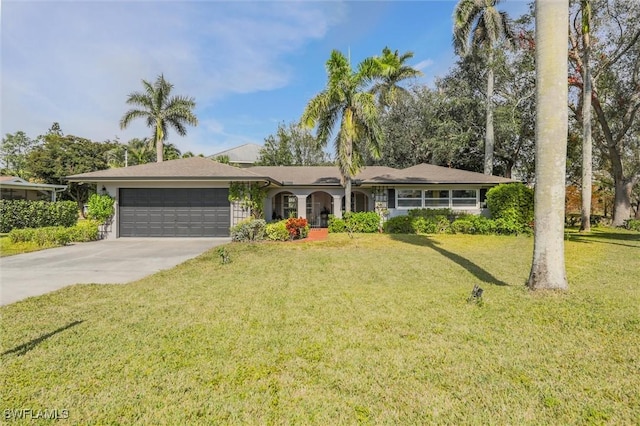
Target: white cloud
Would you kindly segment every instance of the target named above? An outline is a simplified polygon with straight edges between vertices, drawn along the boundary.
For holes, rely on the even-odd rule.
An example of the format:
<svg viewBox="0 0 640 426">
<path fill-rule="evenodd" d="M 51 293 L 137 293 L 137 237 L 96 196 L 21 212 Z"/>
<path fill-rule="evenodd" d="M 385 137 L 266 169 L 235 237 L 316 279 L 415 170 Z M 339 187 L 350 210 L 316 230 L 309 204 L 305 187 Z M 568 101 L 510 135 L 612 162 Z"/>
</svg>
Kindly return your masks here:
<svg viewBox="0 0 640 426">
<path fill-rule="evenodd" d="M 218 135 L 228 142 L 242 137 L 223 134 L 224 125 L 202 115 L 217 101 L 232 94 L 242 94 L 276 89 L 288 84 L 293 69 L 286 62 L 286 55 L 295 52 L 309 42 L 323 37 L 330 26 L 343 17 L 341 3 L 267 2 L 2 2 L 2 133 L 22 131 L 33 137 L 45 132 L 55 120 L 59 122 L 64 132 L 98 140 L 113 139 L 117 134 L 122 141 L 150 134 L 142 122 L 134 123 L 125 131 L 119 130 L 119 120 L 127 108 L 125 101 L 128 94 L 141 89 L 140 79 L 152 80 L 162 72 L 176 87 L 176 94 L 195 96 L 202 125 L 177 143 L 186 150 L 211 151 L 210 139 Z"/>
<path fill-rule="evenodd" d="M 413 68 L 414 68 L 421 71 L 433 65 L 434 63 L 435 62 L 431 59 L 428 59 L 421 61 L 413 66 Z"/>
</svg>

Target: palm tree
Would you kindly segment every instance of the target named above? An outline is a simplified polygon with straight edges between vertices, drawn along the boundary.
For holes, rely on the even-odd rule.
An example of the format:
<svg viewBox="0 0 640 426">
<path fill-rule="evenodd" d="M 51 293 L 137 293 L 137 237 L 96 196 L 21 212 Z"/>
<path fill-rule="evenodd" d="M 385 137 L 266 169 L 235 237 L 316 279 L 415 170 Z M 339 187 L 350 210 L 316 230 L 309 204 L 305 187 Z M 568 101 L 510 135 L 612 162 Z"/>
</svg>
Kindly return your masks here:
<svg viewBox="0 0 640 426">
<path fill-rule="evenodd" d="M 144 92 L 132 92 L 125 103 L 139 107 L 141 109 L 131 109 L 125 113 L 120 122 L 121 129 L 126 128 L 133 119 L 140 118 L 146 119 L 147 126 L 155 129 L 153 137 L 153 144 L 155 145 L 157 162 L 163 162 L 163 144 L 168 138 L 168 126 L 173 127 L 181 136 L 185 136 L 187 132 L 185 126 L 187 124 L 195 126 L 198 122 L 197 117 L 192 113 L 195 106 L 195 99 L 182 96 L 171 96 L 171 91 L 174 86 L 165 80 L 162 73 L 153 84 L 143 79 Z"/>
<path fill-rule="evenodd" d="M 567 50 L 568 40 L 567 24 L 568 20 L 568 0 L 536 0 L 536 8 L 536 157 L 534 218 L 535 222 L 533 262 L 527 285 L 531 290 L 544 289 L 567 289 L 568 285 L 566 277 L 564 255 L 564 215 L 566 159 L 568 120 L 567 104 L 568 100 L 567 76 L 568 72 Z"/>
<path fill-rule="evenodd" d="M 582 98 L 583 128 L 582 163 L 581 210 L 581 223 L 580 232 L 590 232 L 591 210 L 592 186 L 593 171 L 592 170 L 592 144 L 591 111 L 592 85 L 590 68 L 589 64 L 590 60 L 590 50 L 591 46 L 590 39 L 591 7 L 590 0 L 581 0 L 583 52 L 582 64 L 583 76 L 583 100 Z"/>
<path fill-rule="evenodd" d="M 168 160 L 172 160 L 182 158 L 182 154 L 180 150 L 172 143 L 165 143 L 163 149 L 163 157 L 167 159 Z"/>
<path fill-rule="evenodd" d="M 335 132 L 334 145 L 337 163 L 340 170 L 345 188 L 345 208 L 347 212 L 351 211 L 351 180 L 364 164 L 364 151 L 369 151 L 375 158 L 379 158 L 380 146 L 383 136 L 374 94 L 366 89 L 373 79 L 380 76 L 378 62 L 373 58 L 367 58 L 359 64 L 357 70 L 353 70 L 347 58 L 339 51 L 333 50 L 326 64 L 328 79 L 326 88 L 309 101 L 301 118 L 301 123 L 309 128 L 317 127 L 317 136 L 319 145 L 324 147 Z"/>
<path fill-rule="evenodd" d="M 392 52 L 388 47 L 384 47 L 381 56 L 376 58 L 380 67 L 381 81 L 375 83 L 371 91 L 378 96 L 380 108 L 388 107 L 395 103 L 398 93 L 408 93 L 406 89 L 400 86 L 399 83 L 404 80 L 422 75 L 421 71 L 417 70 L 412 67 L 405 64 L 406 61 L 414 56 L 413 52 L 409 52 L 399 55 L 398 49 Z"/>
<path fill-rule="evenodd" d="M 455 9 L 454 14 L 453 42 L 456 53 L 462 56 L 477 52 L 481 48 L 487 55 L 488 62 L 486 100 L 486 121 L 485 144 L 484 173 L 489 175 L 493 174 L 493 154 L 495 142 L 493 123 L 493 93 L 494 89 L 493 50 L 500 41 L 506 41 L 509 45 L 513 45 L 514 35 L 510 20 L 506 12 L 500 12 L 495 7 L 500 0 L 460 0 Z"/>
<path fill-rule="evenodd" d="M 128 142 L 127 147 L 128 165 L 139 165 L 149 163 L 153 161 L 153 147 L 150 142 L 148 138 L 139 139 L 135 138 Z"/>
</svg>

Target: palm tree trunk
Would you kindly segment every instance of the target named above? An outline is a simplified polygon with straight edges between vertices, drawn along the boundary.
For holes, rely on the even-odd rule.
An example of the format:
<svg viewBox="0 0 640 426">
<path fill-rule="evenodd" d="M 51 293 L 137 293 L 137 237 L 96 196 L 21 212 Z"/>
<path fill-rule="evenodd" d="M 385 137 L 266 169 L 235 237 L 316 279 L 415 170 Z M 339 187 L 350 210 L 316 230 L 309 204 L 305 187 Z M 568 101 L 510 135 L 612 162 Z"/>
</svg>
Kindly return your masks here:
<svg viewBox="0 0 640 426">
<path fill-rule="evenodd" d="M 351 202 L 352 182 L 351 177 L 347 176 L 345 179 L 345 212 L 351 212 Z"/>
<path fill-rule="evenodd" d="M 592 188 L 592 140 L 591 117 L 591 103 L 592 91 L 590 69 L 590 36 L 588 32 L 583 33 L 584 46 L 583 69 L 583 133 L 582 158 L 581 217 L 581 224 L 580 231 L 585 232 L 590 232 Z M 583 6 L 583 13 L 589 13 L 585 11 Z"/>
<path fill-rule="evenodd" d="M 164 135 L 162 130 L 162 126 L 160 121 L 158 121 L 156 125 L 155 145 L 156 151 L 156 158 L 158 163 L 164 162 L 163 161 L 163 143 Z"/>
<path fill-rule="evenodd" d="M 487 85 L 486 122 L 485 146 L 484 161 L 484 174 L 489 175 L 493 175 L 493 166 L 494 148 L 495 140 L 494 136 L 493 113 L 493 104 L 492 100 L 494 91 L 494 82 L 493 57 L 493 53 L 491 49 L 489 49 L 489 53 L 487 77 Z"/>
<path fill-rule="evenodd" d="M 536 162 L 534 247 L 532 267 L 527 285 L 531 290 L 546 289 L 567 289 L 564 254 L 564 214 L 565 182 L 568 116 L 567 108 L 568 94 L 567 78 L 568 70 L 566 51 L 568 40 L 567 28 L 568 16 L 568 0 L 536 0 L 536 23 Z"/>
<path fill-rule="evenodd" d="M 351 212 L 351 206 L 352 182 L 351 175 L 353 144 L 351 137 L 348 137 L 346 143 L 347 143 L 346 150 L 346 157 L 347 163 L 345 168 L 346 172 L 344 177 L 345 185 L 345 212 Z"/>
</svg>

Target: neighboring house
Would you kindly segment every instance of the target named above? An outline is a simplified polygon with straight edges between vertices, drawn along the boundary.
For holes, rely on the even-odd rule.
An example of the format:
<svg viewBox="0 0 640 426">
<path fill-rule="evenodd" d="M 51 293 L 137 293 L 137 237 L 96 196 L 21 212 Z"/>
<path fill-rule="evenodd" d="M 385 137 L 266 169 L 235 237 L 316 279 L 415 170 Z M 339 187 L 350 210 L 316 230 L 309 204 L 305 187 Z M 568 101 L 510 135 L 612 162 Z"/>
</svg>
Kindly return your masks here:
<svg viewBox="0 0 640 426">
<path fill-rule="evenodd" d="M 215 160 L 221 157 L 229 160 L 229 164 L 241 167 L 250 167 L 257 163 L 260 157 L 260 152 L 263 146 L 251 143 L 247 143 L 212 155 L 208 158 Z"/>
<path fill-rule="evenodd" d="M 18 177 L 10 176 L 0 176 L 0 199 L 13 200 L 25 200 L 34 201 L 39 200 L 56 201 L 57 197 L 57 193 L 61 192 L 67 189 L 67 185 L 60 185 L 37 183 L 32 183 Z"/>
<path fill-rule="evenodd" d="M 232 182 L 258 183 L 268 191 L 264 206 L 266 220 L 295 216 L 306 218 L 314 228 L 325 226 L 328 213 L 340 218 L 344 209 L 344 190 L 338 168 L 330 166 L 259 166 L 248 168 L 238 168 L 199 157 L 188 158 L 121 168 L 117 168 L 70 176 L 68 180 L 74 182 L 97 183 L 98 192 L 108 193 L 116 199 L 116 214 L 109 237 L 212 237 L 229 235 L 229 227 L 249 215 L 239 205 L 228 201 L 229 189 Z M 423 164 L 404 169 L 375 166 L 365 168 L 353 180 L 352 211 L 382 211 L 389 217 L 406 214 L 411 208 L 446 208 L 478 214 L 482 214 L 486 190 L 500 183 L 514 182 L 509 179 L 443 167 Z"/>
</svg>

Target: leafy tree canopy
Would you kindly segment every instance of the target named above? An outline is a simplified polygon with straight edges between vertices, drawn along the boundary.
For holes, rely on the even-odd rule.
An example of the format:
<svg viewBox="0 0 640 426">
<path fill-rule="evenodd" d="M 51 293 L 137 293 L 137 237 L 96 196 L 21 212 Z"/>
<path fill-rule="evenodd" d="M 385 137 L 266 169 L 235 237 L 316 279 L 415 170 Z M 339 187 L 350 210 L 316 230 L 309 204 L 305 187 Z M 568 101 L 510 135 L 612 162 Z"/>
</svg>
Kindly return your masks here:
<svg viewBox="0 0 640 426">
<path fill-rule="evenodd" d="M 279 123 L 276 135 L 269 135 L 265 140 L 264 146 L 260 152 L 260 158 L 257 164 L 271 166 L 292 166 L 325 165 L 331 163 L 329 155 L 324 152 L 317 139 L 313 136 L 309 130 L 302 127 L 295 123 L 291 123 L 287 126 L 283 123 Z"/>
<path fill-rule="evenodd" d="M 43 137 L 43 144 L 36 147 L 31 151 L 27 159 L 27 168 L 34 177 L 43 182 L 55 184 L 64 184 L 69 185 L 68 190 L 60 194 L 62 199 L 71 199 L 82 205 L 87 201 L 91 191 L 91 185 L 82 183 L 70 183 L 65 180 L 66 176 L 105 169 L 109 167 L 107 160 L 107 153 L 117 145 L 111 141 L 102 143 L 71 135 L 62 136 L 56 133 L 49 133 Z"/>
</svg>

